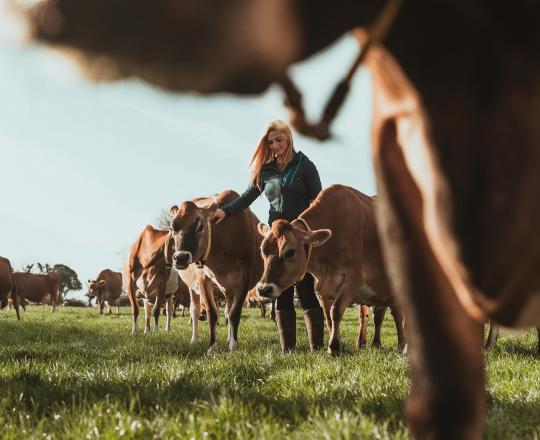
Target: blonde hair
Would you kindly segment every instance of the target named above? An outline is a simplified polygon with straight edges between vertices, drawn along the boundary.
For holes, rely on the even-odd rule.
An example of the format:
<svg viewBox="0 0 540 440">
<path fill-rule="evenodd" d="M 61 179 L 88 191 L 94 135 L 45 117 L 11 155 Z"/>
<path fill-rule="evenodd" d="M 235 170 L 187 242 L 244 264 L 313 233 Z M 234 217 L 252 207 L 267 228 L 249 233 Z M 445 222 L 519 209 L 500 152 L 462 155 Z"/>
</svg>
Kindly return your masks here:
<svg viewBox="0 0 540 440">
<path fill-rule="evenodd" d="M 291 151 L 295 152 L 293 144 L 292 132 L 288 124 L 281 120 L 274 120 L 268 124 L 264 134 L 260 140 L 251 158 L 250 163 L 251 172 L 250 175 L 250 183 L 259 187 L 259 178 L 262 167 L 273 159 L 273 155 L 268 145 L 268 136 L 270 132 L 278 130 L 284 134 L 287 139 L 289 148 L 286 155 L 289 155 Z"/>
</svg>

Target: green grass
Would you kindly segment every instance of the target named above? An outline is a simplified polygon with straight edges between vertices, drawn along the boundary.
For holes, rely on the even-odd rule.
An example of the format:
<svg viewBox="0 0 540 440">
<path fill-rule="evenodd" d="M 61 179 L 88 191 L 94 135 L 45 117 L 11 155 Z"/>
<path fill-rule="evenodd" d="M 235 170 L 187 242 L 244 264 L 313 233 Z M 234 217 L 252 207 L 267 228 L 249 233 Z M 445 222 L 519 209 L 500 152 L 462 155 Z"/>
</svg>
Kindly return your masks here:
<svg viewBox="0 0 540 440">
<path fill-rule="evenodd" d="M 323 353 L 309 354 L 304 325 L 298 310 L 298 350 L 293 354 L 282 355 L 278 350 L 277 330 L 269 319 L 260 319 L 258 310 L 245 310 L 240 329 L 239 352 L 227 353 L 225 326 L 221 317 L 218 336 L 221 351 L 213 357 L 206 356 L 208 332 L 206 322 L 201 322 L 201 343 L 191 347 L 188 317 L 174 319 L 171 333 L 130 336 L 130 310 L 121 309 L 122 316 L 99 316 L 96 309 L 62 308 L 53 314 L 43 307 L 29 307 L 19 323 L 12 312 L 0 312 L 0 438 L 74 438 L 173 438 L 218 439 L 222 438 L 363 439 L 410 438 L 401 413 L 408 386 L 407 358 L 397 353 L 395 331 L 389 316 L 385 322 L 382 349 L 355 350 L 353 346 L 357 328 L 356 310 L 348 310 L 343 324 L 344 356 L 333 358 Z M 535 332 L 522 333 L 503 333 L 497 349 L 488 355 L 490 390 L 487 438 L 540 438 L 540 360 L 535 353 Z"/>
</svg>

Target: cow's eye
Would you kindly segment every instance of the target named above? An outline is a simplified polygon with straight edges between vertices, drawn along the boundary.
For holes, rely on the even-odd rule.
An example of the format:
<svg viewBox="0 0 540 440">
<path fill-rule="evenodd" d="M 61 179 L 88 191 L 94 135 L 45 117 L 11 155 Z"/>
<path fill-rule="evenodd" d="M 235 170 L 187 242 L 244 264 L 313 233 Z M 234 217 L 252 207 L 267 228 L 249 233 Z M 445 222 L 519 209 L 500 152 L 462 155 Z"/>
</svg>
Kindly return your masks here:
<svg viewBox="0 0 540 440">
<path fill-rule="evenodd" d="M 283 256 L 283 257 L 285 260 L 290 259 L 295 256 L 295 251 L 293 249 L 289 249 Z"/>
<path fill-rule="evenodd" d="M 199 233 L 200 232 L 203 230 L 203 223 L 199 220 L 196 225 L 195 232 Z"/>
</svg>

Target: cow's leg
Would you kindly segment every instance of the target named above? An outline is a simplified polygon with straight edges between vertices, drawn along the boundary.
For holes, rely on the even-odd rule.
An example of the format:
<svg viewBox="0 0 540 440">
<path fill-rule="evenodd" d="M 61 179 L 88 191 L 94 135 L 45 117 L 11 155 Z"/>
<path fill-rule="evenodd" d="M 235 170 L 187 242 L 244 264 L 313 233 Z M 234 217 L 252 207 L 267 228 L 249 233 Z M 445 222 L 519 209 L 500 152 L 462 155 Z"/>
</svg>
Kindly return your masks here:
<svg viewBox="0 0 540 440">
<path fill-rule="evenodd" d="M 242 310 L 243 305 L 248 292 L 247 288 L 240 290 L 235 290 L 234 301 L 230 310 L 229 317 L 229 332 L 230 336 L 229 347 L 230 351 L 236 351 L 238 346 L 238 331 Z"/>
<path fill-rule="evenodd" d="M 485 342 L 484 348 L 487 349 L 495 348 L 499 334 L 499 327 L 497 324 L 490 320 L 489 323 L 489 330 L 487 338 Z"/>
<path fill-rule="evenodd" d="M 377 226 L 381 233 L 382 245 L 394 292 L 404 309 L 407 326 L 412 383 L 406 410 L 408 422 L 414 437 L 418 439 L 480 439 L 485 411 L 485 383 L 482 351 L 478 340 L 480 325 L 472 319 L 458 300 L 457 288 L 467 289 L 455 271 L 455 257 L 447 254 L 447 260 L 439 260 L 438 256 L 452 248 L 451 235 L 440 235 L 447 232 L 441 219 L 433 220 L 444 213 L 445 202 L 434 198 L 440 196 L 442 190 L 434 191 L 434 184 L 440 184 L 438 170 L 428 161 L 430 148 L 421 135 L 412 137 L 410 146 L 419 150 L 414 162 L 407 162 L 398 140 L 397 121 L 390 118 L 380 127 L 380 142 L 375 144 L 374 158 L 380 197 L 377 201 Z M 407 166 L 425 158 L 422 169 L 414 169 L 414 178 Z M 421 126 L 418 120 L 406 121 L 408 128 Z M 433 228 L 426 230 L 426 220 L 430 220 Z M 430 177 L 432 182 L 421 180 Z"/>
<path fill-rule="evenodd" d="M 192 329 L 192 333 L 191 344 L 195 344 L 198 343 L 199 337 L 199 326 L 200 304 L 200 295 L 195 292 L 195 291 L 190 289 L 190 317 Z"/>
<path fill-rule="evenodd" d="M 207 319 L 209 327 L 209 347 L 207 351 L 209 355 L 218 350 L 218 347 L 216 335 L 216 330 L 218 318 L 218 309 L 215 300 L 212 282 L 203 276 L 201 276 L 200 282 L 201 286 L 202 298 L 204 302 L 207 313 Z"/>
<path fill-rule="evenodd" d="M 332 356 L 340 355 L 342 350 L 342 343 L 340 339 L 340 324 L 347 306 L 351 303 L 352 297 L 352 293 L 357 286 L 362 284 L 356 280 L 352 281 L 345 280 L 330 310 L 331 326 L 331 332 L 328 347 L 328 351 Z"/>
<path fill-rule="evenodd" d="M 147 299 L 143 299 L 144 308 L 145 312 L 145 328 L 144 333 L 146 334 L 150 332 L 151 330 L 151 317 L 152 303 Z"/>
<path fill-rule="evenodd" d="M 397 337 L 398 350 L 403 353 L 407 351 L 406 350 L 407 345 L 406 340 L 404 329 L 404 320 L 402 308 L 396 305 L 391 305 L 390 310 L 396 327 Z"/>
<path fill-rule="evenodd" d="M 16 286 L 17 285 L 13 284 L 13 288 L 10 294 L 11 299 L 14 307 L 16 311 L 17 319 L 18 320 L 20 320 L 20 317 L 19 304 Z M 7 301 L 9 305 L 9 296 L 6 301 Z"/>
<path fill-rule="evenodd" d="M 107 302 L 108 310 L 108 314 L 109 316 L 112 315 L 112 306 L 110 302 L 108 300 Z"/>
<path fill-rule="evenodd" d="M 332 329 L 331 318 L 330 311 L 334 301 L 332 300 L 326 300 L 321 297 L 320 300 L 321 306 L 323 310 L 324 316 L 329 334 L 331 333 Z"/>
<path fill-rule="evenodd" d="M 173 313 L 174 304 L 174 300 L 172 296 L 167 299 L 166 304 L 166 321 L 165 332 L 169 332 L 171 328 L 171 320 Z"/>
<path fill-rule="evenodd" d="M 139 313 L 139 306 L 136 295 L 137 290 L 135 284 L 130 280 L 128 284 L 128 298 L 129 298 L 132 310 L 132 334 L 135 334 L 138 330 L 137 321 Z"/>
<path fill-rule="evenodd" d="M 387 307 L 385 306 L 376 306 L 373 311 L 374 329 L 374 334 L 372 342 L 372 346 L 377 348 L 381 347 L 381 332 Z"/>
<path fill-rule="evenodd" d="M 271 310 L 270 317 L 272 321 L 276 322 L 276 300 L 272 300 L 271 305 Z"/>
<path fill-rule="evenodd" d="M 259 304 L 261 311 L 261 318 L 265 318 L 266 314 L 266 306 L 264 302 L 262 301 L 260 301 Z"/>
<path fill-rule="evenodd" d="M 105 305 L 105 303 L 102 299 L 99 303 L 100 307 L 100 314 L 103 314 L 103 312 Z"/>
<path fill-rule="evenodd" d="M 366 337 L 368 321 L 369 321 L 369 307 L 362 304 L 358 306 L 359 318 L 359 330 L 356 345 L 357 348 L 362 348 L 366 346 L 367 341 Z"/>
<path fill-rule="evenodd" d="M 156 298 L 152 309 L 152 313 L 154 320 L 154 332 L 158 332 L 158 326 L 161 309 L 161 305 L 162 305 L 165 299 L 165 287 L 163 284 L 162 288 L 158 289 L 158 293 Z"/>
</svg>

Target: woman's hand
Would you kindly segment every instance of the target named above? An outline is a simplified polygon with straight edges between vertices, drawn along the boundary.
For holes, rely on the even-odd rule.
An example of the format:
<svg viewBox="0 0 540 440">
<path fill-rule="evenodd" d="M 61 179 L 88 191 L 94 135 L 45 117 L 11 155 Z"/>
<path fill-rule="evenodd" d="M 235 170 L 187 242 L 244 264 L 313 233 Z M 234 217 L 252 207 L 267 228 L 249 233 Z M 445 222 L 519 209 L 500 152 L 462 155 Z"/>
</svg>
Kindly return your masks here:
<svg viewBox="0 0 540 440">
<path fill-rule="evenodd" d="M 225 212 L 222 210 L 218 208 L 215 212 L 213 218 L 215 221 L 216 219 L 216 224 L 222 221 L 226 216 Z"/>
</svg>

